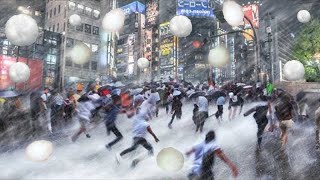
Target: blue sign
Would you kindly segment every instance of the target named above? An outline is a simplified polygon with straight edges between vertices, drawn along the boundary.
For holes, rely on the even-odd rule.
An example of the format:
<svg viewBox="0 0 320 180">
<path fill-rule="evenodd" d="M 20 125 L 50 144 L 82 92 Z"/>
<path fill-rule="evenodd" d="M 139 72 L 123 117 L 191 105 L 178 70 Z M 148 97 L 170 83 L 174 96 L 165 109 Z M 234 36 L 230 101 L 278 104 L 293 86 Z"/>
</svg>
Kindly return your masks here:
<svg viewBox="0 0 320 180">
<path fill-rule="evenodd" d="M 209 4 L 209 0 L 178 0 L 177 3 L 177 7 L 176 14 L 178 15 L 182 15 L 192 17 L 215 17 L 214 14 L 213 9 Z"/>
<path fill-rule="evenodd" d="M 145 5 L 143 4 L 138 1 L 135 1 L 131 3 L 120 8 L 125 12 L 126 15 L 130 15 L 130 14 L 138 12 L 138 13 L 145 14 Z"/>
</svg>

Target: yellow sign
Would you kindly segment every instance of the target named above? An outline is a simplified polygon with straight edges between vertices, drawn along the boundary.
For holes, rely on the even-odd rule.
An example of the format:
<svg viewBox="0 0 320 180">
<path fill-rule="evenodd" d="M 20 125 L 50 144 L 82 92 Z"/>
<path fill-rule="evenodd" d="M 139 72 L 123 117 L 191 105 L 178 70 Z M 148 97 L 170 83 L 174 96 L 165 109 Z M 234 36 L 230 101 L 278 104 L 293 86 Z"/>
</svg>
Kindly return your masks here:
<svg viewBox="0 0 320 180">
<path fill-rule="evenodd" d="M 242 34 L 247 41 L 253 41 L 253 39 L 254 33 L 252 29 L 247 29 L 243 31 L 246 33 L 242 33 Z"/>
</svg>

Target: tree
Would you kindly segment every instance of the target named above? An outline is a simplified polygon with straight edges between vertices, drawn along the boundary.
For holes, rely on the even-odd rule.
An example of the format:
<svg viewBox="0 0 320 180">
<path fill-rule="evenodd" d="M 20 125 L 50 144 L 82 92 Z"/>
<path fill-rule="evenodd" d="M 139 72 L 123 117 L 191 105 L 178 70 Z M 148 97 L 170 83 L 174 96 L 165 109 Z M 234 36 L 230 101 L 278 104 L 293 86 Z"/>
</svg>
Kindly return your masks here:
<svg viewBox="0 0 320 180">
<path fill-rule="evenodd" d="M 320 53 L 320 23 L 318 19 L 314 19 L 309 23 L 305 24 L 305 25 L 301 30 L 298 36 L 295 40 L 294 45 L 293 55 L 302 63 L 304 64 L 305 68 L 306 75 L 305 76 L 307 81 L 312 82 L 320 82 L 320 58 L 315 56 L 315 55 Z"/>
</svg>

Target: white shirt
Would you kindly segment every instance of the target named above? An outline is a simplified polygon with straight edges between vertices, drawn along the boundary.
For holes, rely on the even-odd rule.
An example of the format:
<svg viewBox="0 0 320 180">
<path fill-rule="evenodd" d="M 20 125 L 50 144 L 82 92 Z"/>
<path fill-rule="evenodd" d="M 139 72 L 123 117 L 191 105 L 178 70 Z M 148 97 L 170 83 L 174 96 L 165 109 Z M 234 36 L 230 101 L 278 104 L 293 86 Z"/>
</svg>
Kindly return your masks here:
<svg viewBox="0 0 320 180">
<path fill-rule="evenodd" d="M 44 92 L 41 96 L 42 100 L 45 102 L 47 102 L 48 98 L 52 95 L 49 93 L 45 94 Z"/>
<path fill-rule="evenodd" d="M 133 122 L 133 137 L 140 137 L 144 138 L 145 137 L 147 133 L 147 129 L 149 125 L 150 124 L 146 121 L 145 120 L 143 116 L 145 116 L 140 114 L 142 113 L 139 113 L 135 118 Z M 144 114 L 143 112 L 142 114 Z"/>
<path fill-rule="evenodd" d="M 197 145 L 193 147 L 194 153 L 195 155 L 192 170 L 192 172 L 199 175 L 201 170 L 201 166 L 202 164 L 203 158 L 206 154 L 214 151 L 220 149 L 220 148 L 215 141 L 213 141 L 207 144 L 204 142 Z"/>
<path fill-rule="evenodd" d="M 77 114 L 79 117 L 88 121 L 90 121 L 91 115 L 92 117 L 91 111 L 95 109 L 95 108 L 94 104 L 90 101 L 85 101 L 87 102 L 80 102 L 77 107 L 76 110 L 77 110 Z"/>
<path fill-rule="evenodd" d="M 199 96 L 198 99 L 198 103 L 197 104 L 199 108 L 199 112 L 208 112 L 208 100 L 203 96 Z"/>
</svg>

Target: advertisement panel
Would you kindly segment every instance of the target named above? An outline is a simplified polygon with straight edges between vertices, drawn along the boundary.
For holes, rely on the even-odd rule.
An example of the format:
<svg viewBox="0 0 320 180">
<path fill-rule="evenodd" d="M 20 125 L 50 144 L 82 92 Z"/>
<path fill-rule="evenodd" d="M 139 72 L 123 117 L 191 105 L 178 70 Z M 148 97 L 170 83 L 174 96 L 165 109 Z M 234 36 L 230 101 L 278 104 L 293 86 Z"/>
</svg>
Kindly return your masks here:
<svg viewBox="0 0 320 180">
<path fill-rule="evenodd" d="M 174 44 L 174 37 L 172 36 L 173 37 L 168 37 L 164 38 L 161 40 L 160 49 L 160 55 L 163 56 L 167 56 L 172 53 L 170 52 L 173 50 Z"/>
<path fill-rule="evenodd" d="M 148 59 L 150 62 L 152 59 L 152 28 L 148 29 L 146 29 L 145 32 L 145 42 L 144 57 Z"/>
<path fill-rule="evenodd" d="M 19 57 L 17 62 L 23 62 L 27 64 L 27 62 L 30 69 L 30 76 L 29 80 L 25 83 L 18 83 L 16 85 L 16 89 L 19 90 L 25 90 L 25 84 L 28 86 L 26 86 L 27 90 L 33 90 L 41 87 L 42 86 L 43 68 L 43 61 L 41 60 L 33 59 L 29 59 L 29 61 L 25 58 Z M 14 88 L 15 84 L 15 83 L 10 80 L 9 73 L 9 66 L 16 62 L 16 57 L 7 56 L 3 55 L 0 55 L 0 90 L 8 89 L 10 88 Z"/>
<path fill-rule="evenodd" d="M 147 0 L 146 3 L 146 25 L 147 27 L 150 26 L 156 25 L 158 20 L 159 12 L 159 0 Z"/>
<path fill-rule="evenodd" d="M 176 15 L 181 15 L 193 17 L 215 17 L 214 14 L 213 9 L 214 8 L 210 7 L 209 0 L 178 0 L 177 3 Z"/>
<path fill-rule="evenodd" d="M 130 14 L 138 12 L 138 13 L 145 14 L 145 5 L 137 1 L 135 1 L 131 3 L 120 8 L 125 12 L 126 15 L 130 15 Z"/>
<path fill-rule="evenodd" d="M 251 5 L 247 5 L 243 7 L 243 10 L 245 15 L 252 23 L 255 28 L 259 28 L 259 6 L 257 4 L 253 4 Z M 247 28 L 251 27 L 249 22 L 247 21 L 249 20 L 244 19 L 245 28 Z"/>
</svg>

